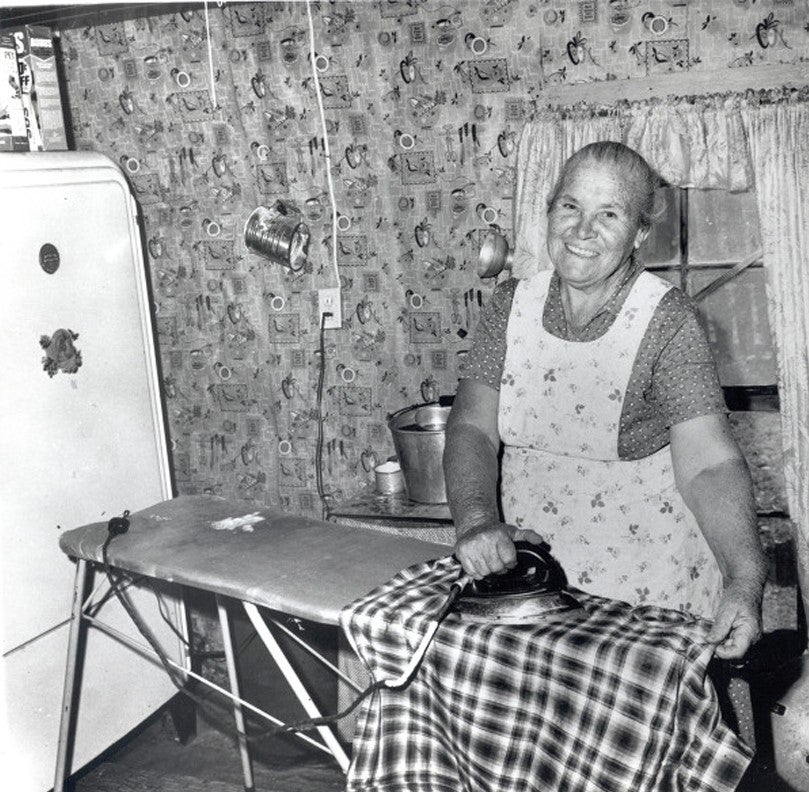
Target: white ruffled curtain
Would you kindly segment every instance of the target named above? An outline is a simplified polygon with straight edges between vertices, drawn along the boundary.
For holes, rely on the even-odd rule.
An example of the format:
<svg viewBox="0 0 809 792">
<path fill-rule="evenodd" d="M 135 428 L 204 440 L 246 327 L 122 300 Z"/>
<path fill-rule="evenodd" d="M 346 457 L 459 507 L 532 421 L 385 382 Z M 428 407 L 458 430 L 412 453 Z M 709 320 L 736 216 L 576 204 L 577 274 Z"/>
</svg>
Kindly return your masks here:
<svg viewBox="0 0 809 792">
<path fill-rule="evenodd" d="M 545 111 L 523 128 L 518 152 L 514 212 L 514 276 L 520 278 L 550 267 L 545 244 L 547 198 L 567 157 L 586 143 L 608 139 L 624 142 L 642 154 L 666 181 L 675 186 L 732 190 L 755 189 L 760 214 L 769 319 L 776 340 L 785 473 L 790 514 L 799 529 L 797 540 L 803 595 L 809 607 L 809 361 L 809 202 L 803 196 L 809 185 L 809 92 L 782 91 L 733 96 L 688 98 L 667 102 L 653 100 L 604 108 L 578 108 Z"/>
<path fill-rule="evenodd" d="M 804 102 L 757 106 L 743 106 L 741 110 L 754 174 L 762 237 L 769 317 L 776 341 L 786 484 L 790 515 L 799 527 L 798 553 L 804 602 L 809 613 L 809 392 L 809 203 L 805 197 L 809 184 L 809 104 Z"/>
</svg>

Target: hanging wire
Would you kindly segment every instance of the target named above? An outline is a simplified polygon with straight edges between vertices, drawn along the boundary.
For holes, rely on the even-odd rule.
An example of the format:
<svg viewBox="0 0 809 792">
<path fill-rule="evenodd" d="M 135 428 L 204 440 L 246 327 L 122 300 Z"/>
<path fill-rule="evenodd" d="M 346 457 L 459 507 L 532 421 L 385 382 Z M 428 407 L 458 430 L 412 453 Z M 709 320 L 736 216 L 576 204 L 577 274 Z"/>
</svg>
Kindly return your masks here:
<svg viewBox="0 0 809 792">
<path fill-rule="evenodd" d="M 214 71 L 213 65 L 212 48 L 208 9 L 208 0 L 204 0 L 204 12 L 206 32 L 208 56 L 210 84 L 210 90 L 212 105 L 215 112 L 217 106 Z"/>
<path fill-rule="evenodd" d="M 337 261 L 337 223 L 338 215 L 331 170 L 331 153 L 318 73 L 315 64 L 316 56 L 314 40 L 314 28 L 310 0 L 306 0 L 306 7 L 309 30 L 310 60 L 323 137 L 323 147 L 326 165 L 326 172 L 328 191 L 332 212 L 332 222 L 331 241 L 332 263 L 336 285 L 339 291 L 341 286 Z"/>
</svg>

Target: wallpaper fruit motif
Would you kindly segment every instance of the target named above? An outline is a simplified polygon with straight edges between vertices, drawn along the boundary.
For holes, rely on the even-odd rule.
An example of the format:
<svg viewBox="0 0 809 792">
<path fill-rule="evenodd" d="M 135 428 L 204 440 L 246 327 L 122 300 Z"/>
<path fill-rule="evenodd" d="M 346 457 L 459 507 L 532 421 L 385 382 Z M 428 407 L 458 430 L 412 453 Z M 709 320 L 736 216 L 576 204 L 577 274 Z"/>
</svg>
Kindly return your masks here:
<svg viewBox="0 0 809 792">
<path fill-rule="evenodd" d="M 384 0 L 380 2 L 312 2 L 315 51 L 328 140 L 323 136 L 312 70 L 305 3 L 210 3 L 208 22 L 201 8 L 62 31 L 62 45 L 76 147 L 105 153 L 121 164 L 141 205 L 177 488 L 180 493 L 211 492 L 319 514 L 315 465 L 318 430 L 317 387 L 321 357 L 324 365 L 322 458 L 324 490 L 337 501 L 373 485 L 373 467 L 394 452 L 385 421 L 388 413 L 454 392 L 459 366 L 492 283 L 479 280 L 474 269 L 481 239 L 491 225 L 510 233 L 515 150 L 521 125 L 542 102 L 542 89 L 549 84 L 631 79 L 666 72 L 689 71 L 805 62 L 809 54 L 809 17 L 806 0 L 740 0 L 681 2 L 658 0 L 482 0 L 448 3 L 437 0 Z M 313 234 L 308 265 L 296 273 L 285 271 L 244 248 L 243 223 L 256 206 L 289 201 L 302 212 Z M 341 229 L 336 240 L 344 321 L 341 329 L 325 331 L 321 356 L 316 290 L 336 285 L 331 265 L 331 221 L 324 152 L 328 142 Z"/>
</svg>

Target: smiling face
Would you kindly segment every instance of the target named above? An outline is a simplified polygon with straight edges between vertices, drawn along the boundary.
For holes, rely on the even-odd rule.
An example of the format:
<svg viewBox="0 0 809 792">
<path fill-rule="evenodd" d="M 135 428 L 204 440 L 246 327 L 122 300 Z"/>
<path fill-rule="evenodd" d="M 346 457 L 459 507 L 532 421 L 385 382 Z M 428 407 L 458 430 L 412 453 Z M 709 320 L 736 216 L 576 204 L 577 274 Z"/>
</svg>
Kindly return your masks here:
<svg viewBox="0 0 809 792">
<path fill-rule="evenodd" d="M 638 210 L 634 206 L 632 187 L 627 184 L 620 167 L 613 163 L 584 159 L 576 164 L 566 175 L 549 208 L 547 244 L 550 259 L 563 282 L 578 289 L 589 291 L 600 288 L 608 281 L 621 275 L 628 267 L 633 250 L 640 245 L 648 233 L 648 229 L 641 227 Z"/>
</svg>

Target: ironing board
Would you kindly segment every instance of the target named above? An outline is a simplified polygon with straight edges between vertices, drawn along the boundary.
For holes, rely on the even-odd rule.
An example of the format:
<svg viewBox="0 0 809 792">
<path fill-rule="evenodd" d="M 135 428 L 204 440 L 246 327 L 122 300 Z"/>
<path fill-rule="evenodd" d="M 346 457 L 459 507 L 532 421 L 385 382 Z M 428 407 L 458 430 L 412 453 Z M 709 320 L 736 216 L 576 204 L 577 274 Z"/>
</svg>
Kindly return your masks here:
<svg viewBox="0 0 809 792">
<path fill-rule="evenodd" d="M 278 725 L 281 721 L 239 697 L 233 646 L 225 603 L 228 598 L 238 601 L 310 718 L 321 714 L 257 608 L 264 607 L 291 616 L 337 626 L 341 609 L 410 565 L 449 554 L 446 546 L 360 528 L 352 528 L 214 496 L 181 496 L 129 515 L 129 531 L 112 539 L 108 549 L 109 562 L 116 570 L 211 592 L 216 596 L 231 691 L 225 691 L 182 665 L 173 663 L 182 678 L 194 678 L 232 698 L 238 732 L 244 733 L 243 707 Z M 95 617 L 93 593 L 85 600 L 86 579 L 92 567 L 103 563 L 102 548 L 109 531 L 106 520 L 68 531 L 59 538 L 61 551 L 77 561 L 63 703 L 53 792 L 62 792 L 67 774 L 67 758 L 75 706 L 74 683 L 81 670 L 80 633 L 86 622 L 116 636 L 137 651 L 153 655 L 151 648 L 132 641 Z M 330 727 L 318 727 L 323 743 L 299 732 L 297 736 L 332 755 L 345 773 L 350 760 Z M 253 789 L 252 767 L 246 738 L 241 736 L 239 746 L 246 789 Z M 278 621 L 271 620 L 356 690 L 357 685 Z M 217 529 L 214 524 L 241 517 L 255 517 L 241 524 Z"/>
</svg>

